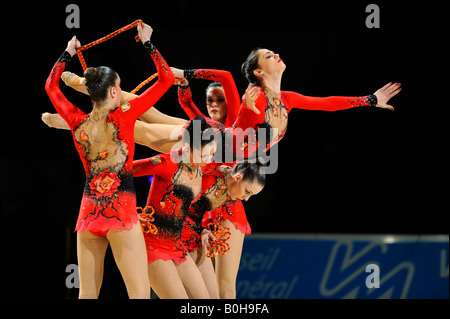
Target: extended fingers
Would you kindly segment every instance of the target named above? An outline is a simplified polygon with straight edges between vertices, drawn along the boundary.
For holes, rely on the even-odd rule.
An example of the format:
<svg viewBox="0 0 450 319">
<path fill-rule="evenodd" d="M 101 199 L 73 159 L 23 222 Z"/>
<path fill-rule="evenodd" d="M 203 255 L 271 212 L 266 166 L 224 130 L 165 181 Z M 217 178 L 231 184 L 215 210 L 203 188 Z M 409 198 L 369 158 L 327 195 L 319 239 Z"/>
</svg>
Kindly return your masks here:
<svg viewBox="0 0 450 319">
<path fill-rule="evenodd" d="M 389 96 L 393 96 L 397 94 L 401 89 L 401 87 L 400 89 L 401 83 L 394 83 L 390 82 L 381 89 L 385 94 Z"/>
<path fill-rule="evenodd" d="M 397 94 L 401 91 L 401 85 L 400 83 L 396 83 L 392 85 L 389 89 L 389 94 L 391 97 L 396 95 Z"/>
<path fill-rule="evenodd" d="M 256 98 L 259 94 L 259 90 L 256 88 L 252 88 L 254 89 L 251 89 L 248 93 L 251 98 Z"/>
</svg>

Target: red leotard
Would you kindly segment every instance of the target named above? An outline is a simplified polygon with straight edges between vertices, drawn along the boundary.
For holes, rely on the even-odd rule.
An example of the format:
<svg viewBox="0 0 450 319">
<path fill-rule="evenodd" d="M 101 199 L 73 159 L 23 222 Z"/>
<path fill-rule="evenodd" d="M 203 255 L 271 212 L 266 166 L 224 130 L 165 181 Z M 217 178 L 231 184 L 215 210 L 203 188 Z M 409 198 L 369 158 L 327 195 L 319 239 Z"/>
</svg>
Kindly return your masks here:
<svg viewBox="0 0 450 319">
<path fill-rule="evenodd" d="M 207 213 L 222 207 L 229 198 L 228 186 L 225 183 L 226 168 L 222 165 L 213 163 L 207 165 L 202 168 L 202 173 L 203 173 L 201 194 L 192 202 L 189 215 L 186 219 L 185 226 L 182 233 L 182 238 L 184 246 L 190 251 L 199 249 L 200 236 L 203 229 L 207 227 L 207 224 L 202 226 L 202 221 Z"/>
<path fill-rule="evenodd" d="M 229 220 L 233 223 L 236 228 L 246 235 L 251 235 L 251 228 L 247 219 L 242 201 L 238 199 L 237 200 L 233 200 L 229 197 L 224 204 L 215 210 L 209 211 L 205 214 L 203 218 L 202 225 L 206 228 L 209 223 L 218 223 L 222 221 Z"/>
<path fill-rule="evenodd" d="M 177 263 L 185 261 L 187 252 L 181 241 L 181 234 L 184 222 L 189 213 L 191 203 L 200 192 L 202 175 L 200 166 L 192 166 L 174 159 L 180 155 L 181 150 L 176 150 L 168 153 L 141 160 L 137 160 L 133 162 L 133 175 L 136 177 L 150 175 L 154 175 L 147 202 L 147 206 L 151 206 L 155 209 L 154 218 L 155 218 L 154 225 L 159 229 L 156 235 L 149 233 L 144 235 L 146 243 L 148 262 L 149 264 L 158 259 L 167 260 L 172 260 Z"/>
<path fill-rule="evenodd" d="M 106 117 L 105 137 L 104 143 L 96 143 L 91 136 L 92 122 L 89 114 L 85 113 L 67 100 L 59 88 L 59 80 L 70 56 L 66 51 L 53 68 L 47 80 L 45 88 L 56 110 L 68 124 L 72 132 L 75 145 L 84 167 L 86 176 L 86 182 L 76 227 L 79 232 L 88 230 L 98 236 L 105 236 L 110 229 L 128 229 L 139 220 L 136 211 L 136 198 L 132 175 L 132 161 L 134 154 L 134 127 L 136 119 L 158 101 L 174 82 L 174 77 L 166 62 L 151 43 L 145 44 L 156 66 L 158 73 L 158 80 L 140 96 L 117 108 L 109 111 Z"/>
</svg>

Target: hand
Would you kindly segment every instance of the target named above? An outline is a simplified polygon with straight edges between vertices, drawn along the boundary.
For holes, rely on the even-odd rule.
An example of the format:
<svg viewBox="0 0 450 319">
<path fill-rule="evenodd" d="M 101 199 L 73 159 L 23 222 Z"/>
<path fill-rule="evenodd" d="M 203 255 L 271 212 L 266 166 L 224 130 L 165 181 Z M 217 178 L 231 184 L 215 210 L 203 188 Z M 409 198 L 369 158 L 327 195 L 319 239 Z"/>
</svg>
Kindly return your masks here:
<svg viewBox="0 0 450 319">
<path fill-rule="evenodd" d="M 171 70 L 174 76 L 174 77 L 179 78 L 184 78 L 184 70 L 173 67 L 170 67 Z"/>
<path fill-rule="evenodd" d="M 188 82 L 184 76 L 184 70 L 173 67 L 170 67 L 171 70 L 175 78 L 175 83 L 173 84 L 178 85 L 187 86 L 188 84 Z"/>
<path fill-rule="evenodd" d="M 383 87 L 376 91 L 374 94 L 377 98 L 378 102 L 376 106 L 376 107 L 388 109 L 393 111 L 394 109 L 391 105 L 387 104 L 388 101 L 402 90 L 400 89 L 401 84 L 400 83 L 396 83 L 392 84 L 392 82 L 390 82 Z"/>
<path fill-rule="evenodd" d="M 260 111 L 256 108 L 255 103 L 257 98 L 258 98 L 260 91 L 258 87 L 252 87 L 252 84 L 250 83 L 245 92 L 245 100 L 247 108 L 251 109 L 254 112 L 259 115 L 260 113 Z"/>
<path fill-rule="evenodd" d="M 67 47 L 65 51 L 66 51 L 73 57 L 76 53 L 76 49 L 80 47 L 81 47 L 80 41 L 75 37 L 77 36 L 73 36 L 71 40 L 68 43 Z"/>
<path fill-rule="evenodd" d="M 142 27 L 140 23 L 139 22 L 137 26 L 138 34 L 138 35 L 142 42 L 143 43 L 150 41 L 153 30 L 150 26 L 144 23 Z"/>
<path fill-rule="evenodd" d="M 211 246 L 209 242 L 211 240 L 215 242 L 216 240 L 216 239 L 210 230 L 206 229 L 204 229 L 201 234 L 201 242 L 205 247 L 210 248 Z"/>
</svg>

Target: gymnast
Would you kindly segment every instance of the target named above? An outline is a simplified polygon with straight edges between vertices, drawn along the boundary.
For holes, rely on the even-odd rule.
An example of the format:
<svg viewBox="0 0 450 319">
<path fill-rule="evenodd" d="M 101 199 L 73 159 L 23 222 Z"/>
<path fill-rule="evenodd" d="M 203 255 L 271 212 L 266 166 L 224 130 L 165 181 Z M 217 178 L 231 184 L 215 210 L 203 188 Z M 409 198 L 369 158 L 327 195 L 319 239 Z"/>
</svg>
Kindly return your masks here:
<svg viewBox="0 0 450 319">
<path fill-rule="evenodd" d="M 305 96 L 295 92 L 281 91 L 281 81 L 286 65 L 277 53 L 267 49 L 256 48 L 251 51 L 246 60 L 242 65 L 241 70 L 252 88 L 248 88 L 246 94 L 252 95 L 252 100 L 256 100 L 255 104 L 246 98 L 242 98 L 242 105 L 236 121 L 232 127 L 244 130 L 250 127 L 255 129 L 257 135 L 260 128 L 266 128 L 266 145 L 262 145 L 265 151 L 282 139 L 286 132 L 289 112 L 294 108 L 313 110 L 335 111 L 358 107 L 364 107 L 368 106 L 392 110 L 395 110 L 391 105 L 387 104 L 390 99 L 400 92 L 400 83 L 389 83 L 371 95 L 359 97 L 352 97 L 334 96 L 321 98 Z M 246 154 L 241 152 L 239 156 L 251 156 L 258 148 L 258 136 L 252 136 L 241 144 L 236 147 L 237 151 L 245 148 Z"/>
<path fill-rule="evenodd" d="M 223 291 L 218 290 L 221 284 L 220 280 L 226 279 L 229 277 L 220 277 L 216 266 L 220 265 L 222 273 L 226 271 L 230 272 L 234 270 L 232 262 L 240 259 L 243 239 L 239 238 L 240 246 L 231 240 L 236 235 L 243 234 L 235 228 L 233 223 L 228 220 L 224 220 L 220 213 L 225 209 L 232 209 L 233 205 L 236 201 L 247 200 L 252 196 L 257 194 L 261 191 L 265 184 L 265 175 L 261 169 L 260 163 L 238 163 L 231 167 L 227 165 L 213 164 L 207 165 L 203 168 L 202 193 L 191 205 L 192 212 L 186 219 L 182 234 L 182 239 L 183 243 L 190 255 L 196 262 L 211 296 L 216 296 L 223 299 Z M 215 255 L 216 264 L 214 268 L 210 258 L 205 258 L 204 241 L 200 241 L 199 230 L 209 226 L 217 227 L 217 223 L 221 223 L 223 227 L 229 233 L 226 242 L 228 250 L 223 253 Z M 219 211 L 219 215 L 216 220 L 204 219 L 209 213 Z M 224 259 L 230 253 L 234 255 L 231 259 Z M 235 280 L 230 287 L 234 288 Z M 226 296 L 230 298 L 235 298 L 235 296 Z M 236 274 L 239 265 L 236 265 Z M 191 217 L 196 215 L 196 219 Z M 216 261 L 221 259 L 221 263 Z M 224 260 L 229 264 L 223 263 Z"/>
<path fill-rule="evenodd" d="M 67 124 L 72 132 L 75 145 L 84 167 L 86 175 L 86 182 L 76 227 L 77 232 L 77 246 L 80 284 L 79 298 L 98 298 L 102 281 L 104 256 L 109 243 L 126 286 L 129 298 L 149 298 L 150 291 L 145 254 L 145 243 L 136 209 L 136 199 L 132 175 L 132 161 L 134 153 L 133 131 L 135 120 L 161 97 L 174 82 L 174 77 L 166 62 L 150 40 L 153 31 L 151 27 L 145 24 L 137 27 L 140 38 L 155 63 L 159 76 L 158 81 L 138 97 L 120 106 L 121 87 L 119 75 L 108 67 L 88 68 L 85 73 L 86 87 L 93 103 L 92 113 L 86 114 L 66 99 L 59 87 L 59 79 L 66 66 L 81 45 L 75 36 L 70 40 L 66 49 L 54 66 L 46 82 L 45 89 L 57 111 Z"/>
</svg>

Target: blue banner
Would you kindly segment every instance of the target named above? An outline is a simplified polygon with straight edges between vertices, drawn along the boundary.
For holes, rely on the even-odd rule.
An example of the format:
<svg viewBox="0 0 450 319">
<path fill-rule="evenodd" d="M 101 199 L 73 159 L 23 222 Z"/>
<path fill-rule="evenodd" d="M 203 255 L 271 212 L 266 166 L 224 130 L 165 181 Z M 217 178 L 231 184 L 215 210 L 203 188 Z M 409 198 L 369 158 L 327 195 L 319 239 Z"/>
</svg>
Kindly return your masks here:
<svg viewBox="0 0 450 319">
<path fill-rule="evenodd" d="M 449 298 L 449 235 L 293 235 L 266 235 L 246 236 L 237 281 L 237 298 L 254 299 L 295 299 L 299 298 L 314 299 L 324 298 L 339 299 L 343 298 L 372 299 L 379 298 L 402 299 L 430 298 L 434 299 Z"/>
</svg>

